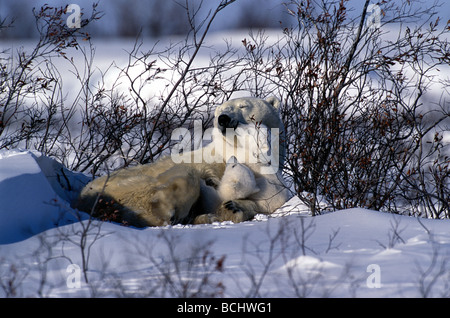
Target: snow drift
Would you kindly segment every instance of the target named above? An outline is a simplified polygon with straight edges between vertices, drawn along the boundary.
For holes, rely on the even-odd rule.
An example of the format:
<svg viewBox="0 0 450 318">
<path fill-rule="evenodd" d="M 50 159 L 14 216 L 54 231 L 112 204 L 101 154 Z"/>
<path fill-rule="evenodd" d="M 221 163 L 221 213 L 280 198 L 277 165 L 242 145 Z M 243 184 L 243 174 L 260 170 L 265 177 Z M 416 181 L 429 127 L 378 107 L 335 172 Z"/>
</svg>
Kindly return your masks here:
<svg viewBox="0 0 450 318">
<path fill-rule="evenodd" d="M 70 209 L 70 202 L 77 194 L 83 185 L 90 179 L 86 176 L 69 171 L 56 161 L 37 152 L 16 150 L 8 151 L 2 150 L 0 154 L 0 244 L 17 242 L 56 226 L 73 222 L 77 220 L 73 214 L 67 213 Z"/>
</svg>

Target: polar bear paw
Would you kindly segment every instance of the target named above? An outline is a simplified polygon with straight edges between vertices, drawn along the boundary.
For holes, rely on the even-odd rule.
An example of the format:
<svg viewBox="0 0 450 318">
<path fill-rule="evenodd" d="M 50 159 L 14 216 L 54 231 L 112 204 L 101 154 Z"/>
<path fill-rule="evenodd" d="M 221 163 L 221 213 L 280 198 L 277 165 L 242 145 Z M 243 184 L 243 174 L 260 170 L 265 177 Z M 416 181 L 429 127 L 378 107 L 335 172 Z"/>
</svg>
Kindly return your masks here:
<svg viewBox="0 0 450 318">
<path fill-rule="evenodd" d="M 228 201 L 224 203 L 223 202 L 223 206 L 227 209 L 233 212 L 234 213 L 243 212 L 243 211 L 235 201 L 231 200 Z"/>
</svg>

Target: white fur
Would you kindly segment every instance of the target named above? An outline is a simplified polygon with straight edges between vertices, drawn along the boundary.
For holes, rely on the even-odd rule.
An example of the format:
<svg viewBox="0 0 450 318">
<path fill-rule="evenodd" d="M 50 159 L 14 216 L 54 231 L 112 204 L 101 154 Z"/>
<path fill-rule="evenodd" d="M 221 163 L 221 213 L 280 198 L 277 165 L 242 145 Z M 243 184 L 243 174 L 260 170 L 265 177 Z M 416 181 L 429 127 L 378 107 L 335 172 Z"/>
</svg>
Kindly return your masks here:
<svg viewBox="0 0 450 318">
<path fill-rule="evenodd" d="M 259 189 L 256 183 L 255 176 L 253 172 L 246 166 L 238 162 L 235 157 L 231 157 L 227 163 L 225 171 L 219 186 L 217 190 L 220 197 L 222 201 L 226 201 L 239 199 L 243 199 L 247 198 L 251 195 L 259 191 Z"/>
<path fill-rule="evenodd" d="M 243 164 L 239 163 L 233 155 L 227 163 L 224 173 L 217 190 L 213 187 L 208 185 L 202 180 L 201 185 L 201 193 L 202 201 L 200 207 L 202 209 L 201 213 L 215 213 L 221 204 L 224 202 L 232 200 L 245 199 L 259 191 L 259 188 L 256 182 L 254 174 L 250 168 Z"/>
</svg>

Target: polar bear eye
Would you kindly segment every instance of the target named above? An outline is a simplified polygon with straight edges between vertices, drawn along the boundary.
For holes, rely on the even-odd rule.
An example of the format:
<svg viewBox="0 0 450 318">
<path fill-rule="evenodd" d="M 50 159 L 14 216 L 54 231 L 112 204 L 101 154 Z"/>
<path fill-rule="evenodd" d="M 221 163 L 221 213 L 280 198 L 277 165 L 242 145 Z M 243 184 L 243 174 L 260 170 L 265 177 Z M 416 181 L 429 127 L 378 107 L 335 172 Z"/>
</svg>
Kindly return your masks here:
<svg viewBox="0 0 450 318">
<path fill-rule="evenodd" d="M 240 105 L 239 107 L 240 109 L 247 108 L 247 105 Z"/>
</svg>

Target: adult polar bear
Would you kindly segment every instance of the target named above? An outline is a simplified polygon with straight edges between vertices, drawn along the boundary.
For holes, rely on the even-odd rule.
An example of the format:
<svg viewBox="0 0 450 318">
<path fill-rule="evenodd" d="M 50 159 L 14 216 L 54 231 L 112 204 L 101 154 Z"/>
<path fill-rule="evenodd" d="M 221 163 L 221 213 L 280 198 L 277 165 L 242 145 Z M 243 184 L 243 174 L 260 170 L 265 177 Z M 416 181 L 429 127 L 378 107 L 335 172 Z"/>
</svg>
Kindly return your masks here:
<svg viewBox="0 0 450 318">
<path fill-rule="evenodd" d="M 74 206 L 81 210 L 95 214 L 99 214 L 106 209 L 118 211 L 122 220 L 139 227 L 181 223 L 210 223 L 216 221 L 227 221 L 240 222 L 251 219 L 258 213 L 270 214 L 283 205 L 289 198 L 289 192 L 281 178 L 281 169 L 284 161 L 285 149 L 283 141 L 276 143 L 280 149 L 271 149 L 272 156 L 278 153 L 278 158 L 273 158 L 272 162 L 264 160 L 255 160 L 254 156 L 248 155 L 248 145 L 240 145 L 235 142 L 235 135 L 226 133 L 231 130 L 235 131 L 250 125 L 261 124 L 268 128 L 275 128 L 281 133 L 285 130 L 279 114 L 280 103 L 277 98 L 271 97 L 265 100 L 257 98 L 241 98 L 230 100 L 217 107 L 215 111 L 213 142 L 202 148 L 189 152 L 191 159 L 188 163 L 177 163 L 169 156 L 160 159 L 153 163 L 119 170 L 110 175 L 97 178 L 85 186 Z M 208 200 L 208 186 L 218 187 L 225 170 L 227 159 L 234 155 L 254 172 L 258 191 L 246 198 L 223 202 L 215 212 L 205 214 L 202 210 L 202 202 Z M 276 169 L 269 169 L 274 167 L 273 160 L 277 165 Z M 243 162 L 241 153 L 246 154 Z M 229 152 L 230 144 L 234 150 Z"/>
</svg>

